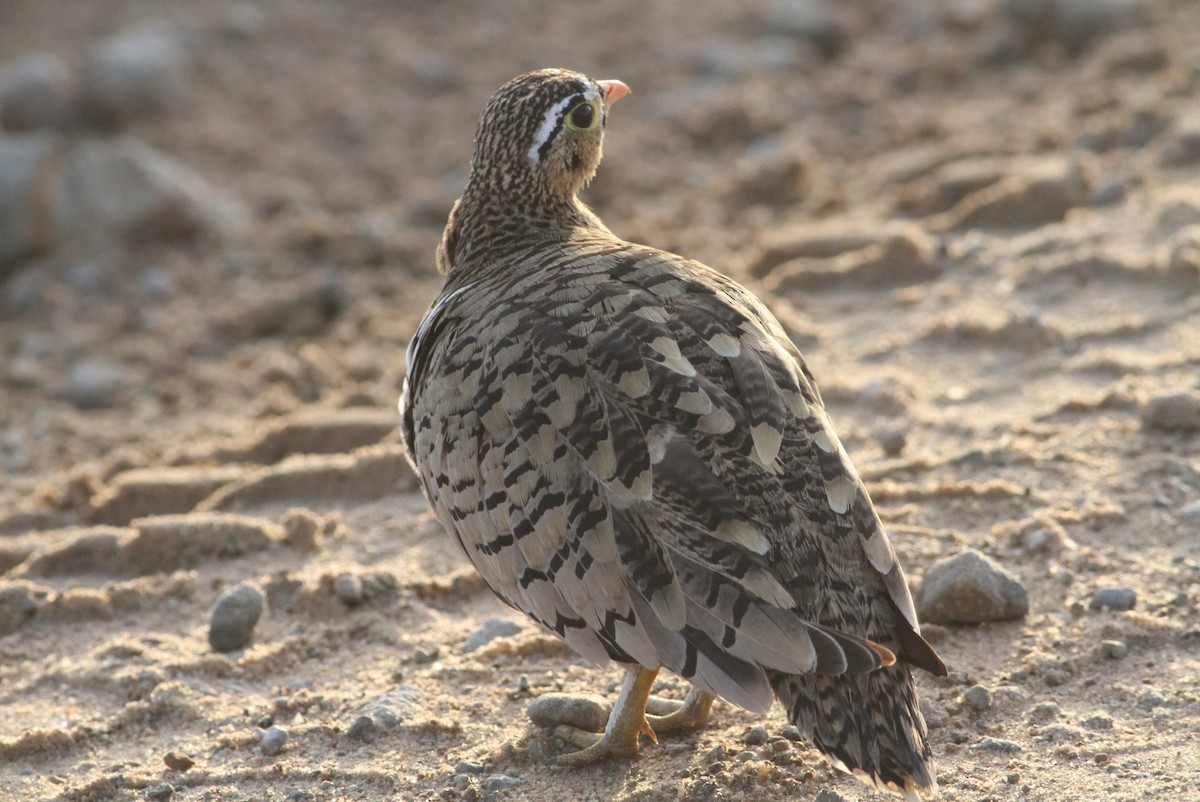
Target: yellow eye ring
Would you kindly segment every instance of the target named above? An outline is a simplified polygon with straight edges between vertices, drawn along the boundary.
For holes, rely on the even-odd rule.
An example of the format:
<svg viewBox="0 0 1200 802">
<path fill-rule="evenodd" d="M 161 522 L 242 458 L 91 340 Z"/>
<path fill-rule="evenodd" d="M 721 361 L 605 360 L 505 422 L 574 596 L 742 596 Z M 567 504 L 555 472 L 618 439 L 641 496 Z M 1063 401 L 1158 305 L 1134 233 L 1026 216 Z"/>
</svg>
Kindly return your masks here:
<svg viewBox="0 0 1200 802">
<path fill-rule="evenodd" d="M 584 131 L 591 130 L 598 126 L 602 118 L 601 110 L 597 101 L 590 100 L 581 102 L 572 108 L 567 114 L 565 120 L 567 127 L 573 130 Z"/>
</svg>

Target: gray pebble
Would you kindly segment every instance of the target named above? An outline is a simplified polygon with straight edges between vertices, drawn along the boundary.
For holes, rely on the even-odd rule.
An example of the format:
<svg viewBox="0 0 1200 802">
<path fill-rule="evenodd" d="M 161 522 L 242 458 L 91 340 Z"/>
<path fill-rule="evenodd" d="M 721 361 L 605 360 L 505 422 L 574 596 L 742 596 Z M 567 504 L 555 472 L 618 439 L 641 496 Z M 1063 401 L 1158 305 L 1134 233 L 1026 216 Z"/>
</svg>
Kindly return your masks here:
<svg viewBox="0 0 1200 802">
<path fill-rule="evenodd" d="M 974 751 L 991 751 L 1005 753 L 1012 753 L 1021 752 L 1024 748 L 1018 743 L 1013 741 L 989 737 L 985 737 L 970 747 Z"/>
<path fill-rule="evenodd" d="M 241 583 L 221 594 L 213 608 L 208 638 L 210 644 L 215 651 L 227 652 L 242 648 L 250 642 L 255 627 L 264 609 L 264 597 L 262 591 L 252 583 Z"/>
<path fill-rule="evenodd" d="M 1054 702 L 1042 702 L 1034 706 L 1029 712 L 1026 717 L 1028 722 L 1032 724 L 1040 724 L 1055 720 L 1061 716 L 1062 712 L 1060 706 Z"/>
<path fill-rule="evenodd" d="M 523 631 L 521 625 L 511 620 L 494 618 L 486 621 L 480 628 L 470 635 L 464 644 L 463 650 L 469 652 L 479 649 L 497 638 L 513 636 Z"/>
<path fill-rule="evenodd" d="M 364 590 L 361 578 L 354 574 L 344 573 L 337 576 L 333 584 L 334 593 L 346 606 L 355 606 L 361 603 L 364 597 Z"/>
<path fill-rule="evenodd" d="M 347 730 L 346 733 L 347 737 L 353 740 L 367 742 L 373 741 L 379 731 L 373 718 L 367 715 L 359 715 Z"/>
<path fill-rule="evenodd" d="M 760 745 L 766 743 L 770 736 L 768 730 L 764 727 L 759 726 L 751 728 L 743 740 L 748 745 Z"/>
<path fill-rule="evenodd" d="M 1176 517 L 1183 521 L 1196 523 L 1200 523 L 1200 501 L 1195 501 L 1183 507 L 1176 512 Z"/>
<path fill-rule="evenodd" d="M 454 770 L 456 774 L 481 774 L 485 768 L 483 763 L 479 761 L 469 760 L 461 760 L 455 766 Z"/>
<path fill-rule="evenodd" d="M 690 752 L 692 748 L 691 744 L 683 743 L 673 743 L 667 745 L 665 749 L 667 756 L 678 756 Z"/>
<path fill-rule="evenodd" d="M 1137 602 L 1137 594 L 1134 589 L 1122 587 L 1109 587 L 1099 589 L 1094 593 L 1089 604 L 1090 609 L 1094 611 L 1108 610 L 1117 611 L 1127 611 L 1133 609 Z"/>
<path fill-rule="evenodd" d="M 1137 706 L 1142 709 L 1151 710 L 1165 705 L 1166 701 L 1165 697 L 1157 691 L 1151 689 L 1143 692 L 1137 699 Z"/>
<path fill-rule="evenodd" d="M 175 36 L 160 27 L 125 32 L 102 43 L 92 51 L 82 76 L 85 101 L 89 112 L 102 122 L 119 124 L 141 115 L 163 111 L 178 103 L 182 96 L 186 57 Z"/>
<path fill-rule="evenodd" d="M 359 716 L 369 717 L 378 729 L 387 730 L 416 715 L 423 707 L 418 689 L 406 684 L 399 686 L 393 690 L 369 699 L 359 708 Z"/>
<path fill-rule="evenodd" d="M 788 740 L 795 742 L 803 740 L 803 736 L 799 728 L 793 725 L 788 725 L 781 730 L 781 735 Z"/>
<path fill-rule="evenodd" d="M 56 55 L 35 52 L 0 70 L 0 127 L 16 130 L 27 130 L 62 126 L 68 121 L 74 106 L 74 90 L 70 73 L 64 61 Z"/>
<path fill-rule="evenodd" d="M 485 792 L 492 792 L 514 788 L 521 785 L 522 781 L 518 778 L 502 774 L 490 777 L 483 781 L 482 785 Z"/>
<path fill-rule="evenodd" d="M 737 763 L 747 763 L 759 759 L 759 755 L 754 750 L 743 750 L 734 755 L 734 761 Z"/>
<path fill-rule="evenodd" d="M 175 790 L 173 786 L 167 783 L 164 783 L 153 786 L 146 790 L 145 795 L 148 800 L 163 800 L 170 799 L 173 795 Z"/>
<path fill-rule="evenodd" d="M 557 694 L 546 694 L 533 701 L 527 708 L 527 716 L 536 726 L 548 728 L 564 724 L 589 732 L 603 732 L 609 716 L 609 708 L 601 701 L 588 697 Z"/>
<path fill-rule="evenodd" d="M 471 779 L 467 774 L 459 773 L 454 776 L 452 783 L 452 788 L 460 794 L 470 786 L 471 782 Z"/>
<path fill-rule="evenodd" d="M 1028 611 L 1028 599 L 1025 589 L 1017 579 L 983 554 L 972 550 L 938 561 L 926 572 L 914 595 L 920 620 L 935 623 L 976 623 L 1017 619 L 1025 616 Z"/>
<path fill-rule="evenodd" d="M 1167 431 L 1200 431 L 1200 395 L 1186 392 L 1160 396 L 1151 399 L 1141 408 L 1140 416 L 1143 427 L 1150 430 Z"/>
<path fill-rule="evenodd" d="M 725 759 L 727 755 L 727 748 L 722 744 L 718 744 L 706 753 L 702 761 L 707 764 L 718 762 Z"/>
<path fill-rule="evenodd" d="M 1103 640 L 1100 645 L 1100 651 L 1103 657 L 1114 660 L 1120 660 L 1127 656 L 1128 650 L 1127 644 L 1123 641 L 1119 640 Z"/>
<path fill-rule="evenodd" d="M 899 429 L 892 429 L 879 436 L 879 443 L 881 448 L 886 456 L 893 457 L 900 455 L 907 445 L 907 440 L 905 432 Z"/>
<path fill-rule="evenodd" d="M 819 792 L 813 802 L 847 802 L 847 799 L 835 791 L 827 789 Z"/>
<path fill-rule="evenodd" d="M 966 690 L 963 695 L 963 698 L 970 707 L 977 711 L 985 710 L 991 707 L 993 702 L 991 691 L 986 687 L 982 685 L 974 685 Z"/>
<path fill-rule="evenodd" d="M 1105 713 L 1098 713 L 1089 716 L 1081 721 L 1083 726 L 1090 730 L 1099 731 L 1112 730 L 1114 723 L 1113 718 L 1109 715 Z"/>
<path fill-rule="evenodd" d="M 260 742 L 260 748 L 263 755 L 270 756 L 278 755 L 283 750 L 287 743 L 288 739 L 288 731 L 284 728 L 277 725 L 273 725 L 264 733 Z"/>
<path fill-rule="evenodd" d="M 79 409 L 87 410 L 111 407 L 116 404 L 128 378 L 125 370 L 118 365 L 105 362 L 88 360 L 77 363 L 69 369 L 64 397 Z"/>
</svg>

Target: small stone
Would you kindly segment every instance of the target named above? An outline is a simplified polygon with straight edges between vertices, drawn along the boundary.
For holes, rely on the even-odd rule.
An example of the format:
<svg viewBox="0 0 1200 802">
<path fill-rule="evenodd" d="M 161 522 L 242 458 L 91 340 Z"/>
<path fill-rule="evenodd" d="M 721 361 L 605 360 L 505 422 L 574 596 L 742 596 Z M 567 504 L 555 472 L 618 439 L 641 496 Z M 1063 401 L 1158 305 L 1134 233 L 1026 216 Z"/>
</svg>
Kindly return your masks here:
<svg viewBox="0 0 1200 802">
<path fill-rule="evenodd" d="M 986 687 L 982 685 L 974 685 L 964 692 L 963 697 L 967 704 L 976 711 L 982 711 L 991 707 L 993 702 L 991 691 Z"/>
<path fill-rule="evenodd" d="M 150 27 L 119 34 L 95 47 L 89 56 L 82 75 L 84 104 L 89 115 L 98 121 L 107 124 L 120 125 L 140 116 L 162 112 L 175 106 L 182 100 L 186 59 L 177 37 L 163 27 Z"/>
<path fill-rule="evenodd" d="M 474 651 L 484 646 L 497 638 L 513 636 L 521 632 L 523 628 L 517 623 L 507 619 L 494 619 L 486 620 L 480 628 L 470 635 L 464 644 L 463 650 L 467 652 Z"/>
<path fill-rule="evenodd" d="M 803 740 L 803 735 L 799 729 L 799 728 L 793 725 L 788 725 L 781 730 L 781 735 L 786 739 L 793 742 L 798 742 Z"/>
<path fill-rule="evenodd" d="M 355 741 L 368 742 L 373 741 L 379 731 L 373 718 L 367 715 L 359 715 L 347 730 L 346 733 L 347 737 Z"/>
<path fill-rule="evenodd" d="M 945 624 L 1011 620 L 1024 617 L 1028 611 L 1028 599 L 1025 589 L 1017 579 L 983 554 L 972 549 L 954 556 L 938 561 L 925 574 L 914 595 L 918 613 L 922 621 Z"/>
<path fill-rule="evenodd" d="M 70 72 L 62 59 L 52 54 L 34 53 L 0 70 L 0 126 L 18 131 L 65 126 L 75 106 L 74 88 Z"/>
<path fill-rule="evenodd" d="M 1041 724 L 1058 719 L 1062 714 L 1060 706 L 1054 702 L 1042 702 L 1034 706 L 1029 712 L 1026 717 L 1027 721 L 1032 724 Z"/>
<path fill-rule="evenodd" d="M 379 730 L 390 730 L 402 722 L 416 716 L 423 708 L 420 693 L 414 686 L 401 685 L 389 692 L 373 697 L 359 707 L 359 716 L 368 716 Z"/>
<path fill-rule="evenodd" d="M 472 760 L 461 760 L 455 766 L 454 770 L 456 774 L 481 774 L 485 769 L 483 762 Z"/>
<path fill-rule="evenodd" d="M 322 521 L 315 513 L 305 508 L 291 508 L 286 511 L 281 521 L 284 532 L 284 541 L 288 546 L 306 551 L 316 550 L 320 546 Z"/>
<path fill-rule="evenodd" d="M 60 145 L 57 139 L 49 134 L 40 133 L 18 136 L 0 136 L 0 279 L 4 278 L 8 268 L 22 260 L 46 251 L 53 245 L 55 230 L 51 222 L 49 194 L 47 188 Z"/>
<path fill-rule="evenodd" d="M 1109 715 L 1105 713 L 1096 713 L 1085 718 L 1080 723 L 1089 730 L 1098 731 L 1112 730 L 1114 723 L 1113 718 Z"/>
<path fill-rule="evenodd" d="M 1004 753 L 1015 753 L 1023 751 L 1023 747 L 1018 743 L 1013 741 L 993 738 L 989 736 L 983 738 L 977 743 L 969 748 L 975 751 L 990 751 Z"/>
<path fill-rule="evenodd" d="M 1127 644 L 1123 641 L 1119 640 L 1103 640 L 1100 645 L 1100 651 L 1103 657 L 1113 660 L 1120 660 L 1127 656 L 1128 652 Z"/>
<path fill-rule="evenodd" d="M 488 793 L 514 788 L 520 786 L 523 782 L 518 778 L 501 774 L 490 777 L 483 781 L 482 786 L 484 791 Z"/>
<path fill-rule="evenodd" d="M 461 794 L 469 788 L 471 784 L 471 779 L 467 774 L 459 773 L 454 776 L 452 783 L 452 788 L 457 792 Z"/>
<path fill-rule="evenodd" d="M 926 696 L 921 696 L 919 700 L 919 707 L 923 717 L 927 725 L 930 729 L 940 729 L 948 724 L 950 717 L 949 713 L 944 706 L 935 700 L 931 699 Z"/>
<path fill-rule="evenodd" d="M 209 643 L 215 651 L 227 652 L 242 648 L 250 642 L 255 627 L 264 609 L 264 597 L 262 591 L 256 586 L 250 583 L 241 583 L 221 594 L 212 611 L 209 635 Z"/>
<path fill-rule="evenodd" d="M 1155 397 L 1147 402 L 1141 409 L 1140 416 L 1143 427 L 1150 430 L 1165 431 L 1200 431 L 1200 394 L 1184 392 Z"/>
<path fill-rule="evenodd" d="M 1137 605 L 1137 593 L 1134 589 L 1123 587 L 1108 587 L 1096 590 L 1089 603 L 1089 608 L 1093 611 L 1111 610 L 1119 612 L 1131 610 Z"/>
<path fill-rule="evenodd" d="M 121 366 L 106 362 L 88 360 L 77 363 L 68 370 L 66 386 L 63 392 L 64 397 L 78 408 L 84 410 L 89 410 L 112 407 L 117 404 L 124 387 L 129 381 L 127 373 Z"/>
<path fill-rule="evenodd" d="M 277 725 L 272 725 L 263 735 L 260 742 L 260 748 L 263 755 L 270 756 L 278 755 L 283 750 L 287 743 L 288 739 L 288 731 L 284 728 Z"/>
<path fill-rule="evenodd" d="M 334 593 L 346 606 L 356 606 L 364 600 L 364 589 L 362 579 L 356 574 L 343 573 L 337 576 L 333 584 Z"/>
<path fill-rule="evenodd" d="M 758 726 L 750 729 L 744 737 L 744 743 L 748 745 L 761 745 L 767 742 L 770 736 L 768 730 L 764 727 Z"/>
<path fill-rule="evenodd" d="M 1162 694 L 1155 690 L 1149 689 L 1140 694 L 1137 700 L 1137 706 L 1142 709 L 1148 710 L 1152 710 L 1157 707 L 1163 707 L 1166 703 L 1166 699 Z"/>
<path fill-rule="evenodd" d="M 665 749 L 668 756 L 677 756 L 688 753 L 692 750 L 692 745 L 685 743 L 673 743 L 667 745 Z"/>
<path fill-rule="evenodd" d="M 885 455 L 889 457 L 894 457 L 901 454 L 907 445 L 907 438 L 905 432 L 899 429 L 892 429 L 879 436 L 879 444 Z"/>
<path fill-rule="evenodd" d="M 185 753 L 171 751 L 164 756 L 164 764 L 170 769 L 176 771 L 185 772 L 191 769 L 195 764 L 195 760 Z"/>
<path fill-rule="evenodd" d="M 172 785 L 166 783 L 162 783 L 153 786 L 146 790 L 145 795 L 148 800 L 165 800 L 170 799 L 173 795 L 175 790 Z"/>
<path fill-rule="evenodd" d="M 709 764 L 715 763 L 724 760 L 727 756 L 727 748 L 722 744 L 718 744 L 708 751 L 702 759 L 704 763 Z"/>
<path fill-rule="evenodd" d="M 557 694 L 546 694 L 531 702 L 526 711 L 531 722 L 539 727 L 548 728 L 564 724 L 589 732 L 604 732 L 608 720 L 610 709 L 603 701 L 591 697 Z"/>
<path fill-rule="evenodd" d="M 828 789 L 826 789 L 819 792 L 814 799 L 814 802 L 847 802 L 846 798 L 835 791 Z"/>
</svg>

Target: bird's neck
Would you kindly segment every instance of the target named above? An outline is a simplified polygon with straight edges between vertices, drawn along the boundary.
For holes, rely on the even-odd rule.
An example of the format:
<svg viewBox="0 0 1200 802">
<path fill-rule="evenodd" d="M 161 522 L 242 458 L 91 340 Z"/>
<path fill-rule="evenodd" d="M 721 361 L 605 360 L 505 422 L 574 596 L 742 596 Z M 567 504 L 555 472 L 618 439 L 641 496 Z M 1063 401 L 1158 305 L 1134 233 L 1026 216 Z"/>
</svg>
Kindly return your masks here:
<svg viewBox="0 0 1200 802">
<path fill-rule="evenodd" d="M 501 188 L 483 186 L 469 182 L 448 222 L 443 242 L 452 243 L 447 268 L 454 271 L 483 267 L 514 252 L 528 250 L 530 246 L 540 243 L 551 245 L 569 240 L 581 229 L 609 232 L 596 214 L 573 194 L 508 192 Z"/>
</svg>

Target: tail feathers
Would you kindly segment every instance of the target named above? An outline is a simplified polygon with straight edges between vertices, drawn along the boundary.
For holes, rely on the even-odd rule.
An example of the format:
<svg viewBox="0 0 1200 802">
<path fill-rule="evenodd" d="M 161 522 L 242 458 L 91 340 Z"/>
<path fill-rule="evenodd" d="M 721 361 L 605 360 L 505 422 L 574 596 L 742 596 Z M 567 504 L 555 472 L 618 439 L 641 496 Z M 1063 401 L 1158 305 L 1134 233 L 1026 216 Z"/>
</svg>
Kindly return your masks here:
<svg viewBox="0 0 1200 802">
<path fill-rule="evenodd" d="M 771 681 L 775 695 L 784 706 L 789 719 L 833 765 L 882 790 L 893 793 L 911 802 L 936 797 L 938 789 L 925 722 L 918 709 L 917 698 L 908 666 L 901 663 L 871 673 L 835 676 L 772 674 Z"/>
</svg>

